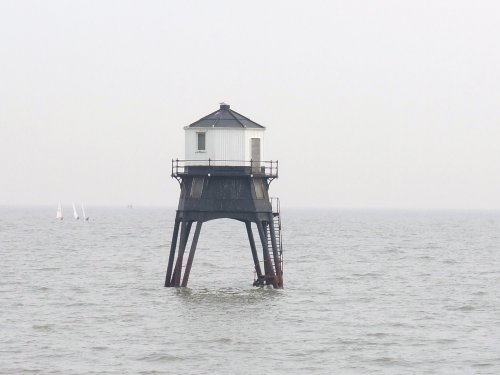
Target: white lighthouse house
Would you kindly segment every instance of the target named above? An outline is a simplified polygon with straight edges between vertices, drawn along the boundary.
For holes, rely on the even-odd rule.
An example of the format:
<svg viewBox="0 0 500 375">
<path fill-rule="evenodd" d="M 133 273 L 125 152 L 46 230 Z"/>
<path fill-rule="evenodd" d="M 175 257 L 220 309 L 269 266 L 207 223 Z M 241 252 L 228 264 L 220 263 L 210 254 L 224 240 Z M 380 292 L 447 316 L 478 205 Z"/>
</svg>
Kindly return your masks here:
<svg viewBox="0 0 500 375">
<path fill-rule="evenodd" d="M 185 151 L 186 165 L 206 165 L 210 162 L 211 166 L 250 166 L 250 161 L 253 167 L 260 165 L 260 161 L 264 159 L 263 151 L 264 147 L 264 137 L 265 127 L 230 109 L 229 104 L 221 103 L 220 109 L 185 127 Z"/>
</svg>

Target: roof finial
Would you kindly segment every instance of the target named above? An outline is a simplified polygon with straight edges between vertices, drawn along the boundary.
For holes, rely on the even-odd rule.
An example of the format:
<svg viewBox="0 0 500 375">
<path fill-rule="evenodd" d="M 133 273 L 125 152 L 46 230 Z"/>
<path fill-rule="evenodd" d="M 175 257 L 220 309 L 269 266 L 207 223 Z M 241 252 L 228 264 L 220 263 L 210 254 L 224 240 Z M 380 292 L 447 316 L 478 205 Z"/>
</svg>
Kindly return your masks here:
<svg viewBox="0 0 500 375">
<path fill-rule="evenodd" d="M 226 102 L 222 102 L 218 104 L 220 104 L 220 109 L 223 110 L 228 110 L 230 109 L 230 105 L 225 103 Z"/>
</svg>

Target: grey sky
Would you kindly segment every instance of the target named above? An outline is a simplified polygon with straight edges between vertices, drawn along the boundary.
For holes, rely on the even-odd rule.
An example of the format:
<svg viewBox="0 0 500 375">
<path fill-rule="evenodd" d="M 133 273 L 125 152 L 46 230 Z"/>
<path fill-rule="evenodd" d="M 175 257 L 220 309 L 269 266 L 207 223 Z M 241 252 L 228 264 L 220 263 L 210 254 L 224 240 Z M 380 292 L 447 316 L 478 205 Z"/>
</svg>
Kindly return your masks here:
<svg viewBox="0 0 500 375">
<path fill-rule="evenodd" d="M 183 157 L 183 127 L 218 108 L 218 103 L 225 100 L 235 110 L 266 126 L 266 158 L 280 159 L 280 179 L 272 184 L 273 195 L 279 195 L 285 206 L 373 207 L 404 208 L 500 208 L 500 2 L 492 1 L 142 1 L 0 1 L 0 204 L 54 204 L 75 201 L 90 204 L 177 204 L 179 185 L 169 177 L 171 157 Z"/>
</svg>

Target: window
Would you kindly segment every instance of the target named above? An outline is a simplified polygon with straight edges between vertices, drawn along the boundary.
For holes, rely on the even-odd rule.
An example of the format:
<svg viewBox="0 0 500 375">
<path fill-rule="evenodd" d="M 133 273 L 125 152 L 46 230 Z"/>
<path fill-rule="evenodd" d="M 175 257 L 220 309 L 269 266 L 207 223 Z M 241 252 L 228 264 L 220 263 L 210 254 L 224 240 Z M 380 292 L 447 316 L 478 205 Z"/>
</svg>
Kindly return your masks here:
<svg viewBox="0 0 500 375">
<path fill-rule="evenodd" d="M 197 150 L 200 151 L 205 151 L 206 149 L 206 133 L 204 132 L 197 132 Z"/>
</svg>

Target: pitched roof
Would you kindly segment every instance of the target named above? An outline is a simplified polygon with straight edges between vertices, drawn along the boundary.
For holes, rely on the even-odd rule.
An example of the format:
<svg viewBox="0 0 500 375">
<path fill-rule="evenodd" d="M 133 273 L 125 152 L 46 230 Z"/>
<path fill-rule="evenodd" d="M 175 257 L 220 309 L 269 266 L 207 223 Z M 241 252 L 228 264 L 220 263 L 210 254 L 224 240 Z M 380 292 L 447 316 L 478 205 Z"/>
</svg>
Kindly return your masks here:
<svg viewBox="0 0 500 375">
<path fill-rule="evenodd" d="M 209 128 L 213 127 L 224 128 L 254 128 L 265 129 L 265 127 L 230 109 L 230 105 L 223 103 L 220 104 L 220 109 L 204 117 L 188 126 L 190 128 Z"/>
</svg>

